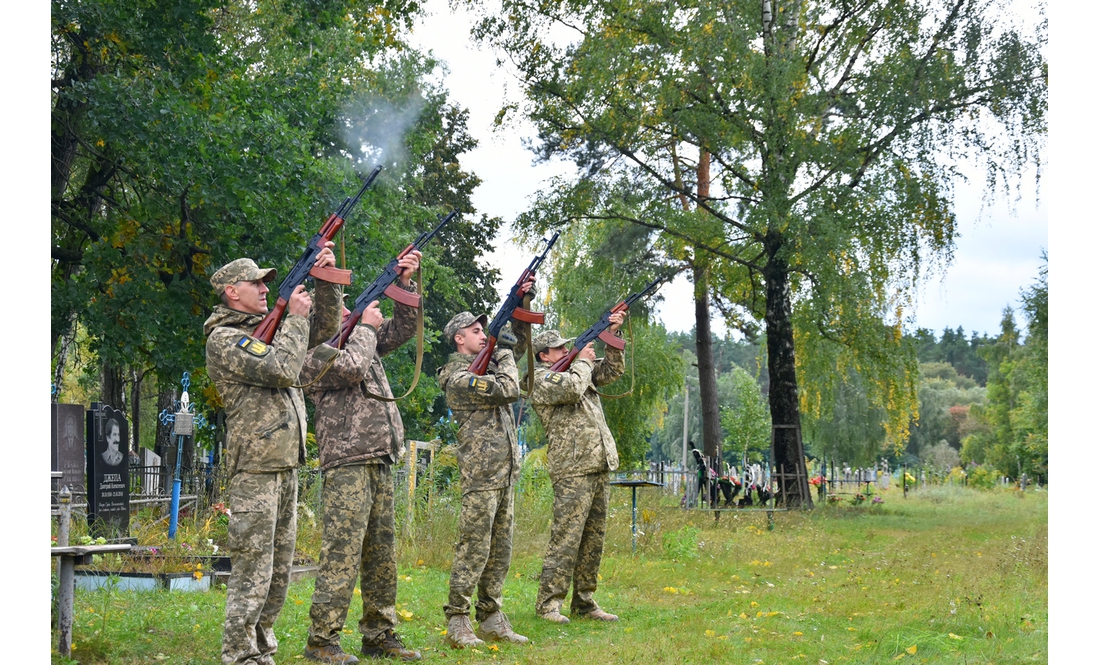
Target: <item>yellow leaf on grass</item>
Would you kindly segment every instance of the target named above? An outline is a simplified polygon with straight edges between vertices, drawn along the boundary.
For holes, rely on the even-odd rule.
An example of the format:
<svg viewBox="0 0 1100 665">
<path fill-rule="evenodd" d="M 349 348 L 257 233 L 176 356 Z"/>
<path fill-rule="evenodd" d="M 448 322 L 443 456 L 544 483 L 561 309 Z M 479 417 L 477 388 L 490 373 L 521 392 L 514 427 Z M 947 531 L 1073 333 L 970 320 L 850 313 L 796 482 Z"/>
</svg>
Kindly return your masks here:
<svg viewBox="0 0 1100 665">
<path fill-rule="evenodd" d="M 705 635 L 708 637 L 712 637 L 715 635 L 715 631 L 710 629 L 706 629 L 708 630 L 705 630 Z"/>
<path fill-rule="evenodd" d="M 395 611 L 403 620 L 407 621 L 411 621 L 414 615 L 415 614 L 411 611 L 403 609 L 399 609 Z"/>
<path fill-rule="evenodd" d="M 955 640 L 961 640 L 964 639 L 960 636 L 953 633 L 948 633 L 948 637 Z"/>
<path fill-rule="evenodd" d="M 755 601 L 751 601 L 750 603 L 750 607 L 753 608 L 757 607 L 758 605 L 759 604 Z"/>
<path fill-rule="evenodd" d="M 797 636 L 801 636 L 804 634 L 800 631 L 796 631 L 792 634 L 794 635 Z"/>
<path fill-rule="evenodd" d="M 487 645 L 487 649 L 494 651 L 499 651 L 499 646 L 495 644 Z"/>
<path fill-rule="evenodd" d="M 678 590 L 675 588 L 670 586 L 664 588 L 664 591 L 674 594 L 678 593 Z"/>
<path fill-rule="evenodd" d="M 748 619 L 749 617 L 746 613 L 742 612 L 739 616 L 739 618 L 744 619 Z"/>
<path fill-rule="evenodd" d="M 759 611 L 756 614 L 756 618 L 761 618 L 759 617 L 763 616 L 763 612 Z"/>
<path fill-rule="evenodd" d="M 905 650 L 907 654 L 914 655 L 917 653 L 917 647 L 918 646 L 914 645 Z"/>
</svg>

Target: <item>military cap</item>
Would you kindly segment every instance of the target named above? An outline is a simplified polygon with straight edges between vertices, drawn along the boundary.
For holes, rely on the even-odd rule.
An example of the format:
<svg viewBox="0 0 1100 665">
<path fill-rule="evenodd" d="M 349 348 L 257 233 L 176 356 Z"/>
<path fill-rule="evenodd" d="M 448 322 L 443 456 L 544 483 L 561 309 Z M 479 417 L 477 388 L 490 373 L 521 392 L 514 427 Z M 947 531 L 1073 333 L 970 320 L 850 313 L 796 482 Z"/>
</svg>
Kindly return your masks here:
<svg viewBox="0 0 1100 665">
<path fill-rule="evenodd" d="M 488 323 L 487 315 L 482 314 L 476 317 L 471 313 L 466 310 L 455 315 L 446 325 L 444 329 L 444 338 L 449 341 L 453 340 L 455 334 L 460 330 L 470 326 L 477 322 L 481 322 L 483 327 Z"/>
<path fill-rule="evenodd" d="M 556 329 L 542 332 L 534 338 L 532 344 L 533 350 L 536 356 L 550 348 L 557 348 L 573 342 L 575 338 L 562 338 L 560 334 Z"/>
<path fill-rule="evenodd" d="M 209 280 L 217 293 L 221 294 L 226 286 L 242 281 L 253 281 L 261 278 L 265 282 L 269 282 L 276 278 L 276 272 L 275 268 L 262 269 L 250 258 L 239 258 L 219 268 Z"/>
</svg>

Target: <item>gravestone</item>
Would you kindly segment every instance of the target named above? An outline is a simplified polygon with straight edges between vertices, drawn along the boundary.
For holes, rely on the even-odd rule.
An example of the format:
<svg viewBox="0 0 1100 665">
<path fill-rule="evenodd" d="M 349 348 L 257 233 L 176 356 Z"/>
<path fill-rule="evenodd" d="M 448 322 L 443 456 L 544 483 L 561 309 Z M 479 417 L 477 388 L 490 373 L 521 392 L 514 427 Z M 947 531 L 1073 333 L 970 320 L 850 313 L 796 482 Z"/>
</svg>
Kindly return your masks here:
<svg viewBox="0 0 1100 665">
<path fill-rule="evenodd" d="M 84 407 L 80 404 L 65 404 L 51 403 L 51 452 L 52 470 L 63 474 L 56 487 L 68 486 L 71 492 L 80 493 L 85 491 L 85 443 L 81 436 L 81 424 L 84 419 Z"/>
<path fill-rule="evenodd" d="M 86 422 L 88 473 L 88 522 L 93 535 L 100 536 L 124 537 L 128 535 L 129 519 L 129 481 L 128 424 L 124 413 L 108 405 L 93 402 L 87 414 Z"/>
<path fill-rule="evenodd" d="M 161 494 L 161 480 L 162 476 L 161 471 L 161 456 L 146 448 L 142 448 L 141 451 L 143 474 L 141 481 L 142 492 L 148 495 L 157 495 Z"/>
</svg>

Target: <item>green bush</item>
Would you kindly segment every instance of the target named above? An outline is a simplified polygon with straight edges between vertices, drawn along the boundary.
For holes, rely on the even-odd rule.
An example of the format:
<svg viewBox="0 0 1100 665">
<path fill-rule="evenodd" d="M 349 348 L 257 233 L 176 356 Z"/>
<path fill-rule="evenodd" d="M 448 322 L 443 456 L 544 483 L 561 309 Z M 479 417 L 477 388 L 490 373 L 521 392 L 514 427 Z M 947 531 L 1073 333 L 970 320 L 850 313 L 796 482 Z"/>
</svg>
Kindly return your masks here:
<svg viewBox="0 0 1100 665">
<path fill-rule="evenodd" d="M 984 464 L 970 470 L 968 477 L 968 486 L 980 489 L 993 489 L 996 485 L 998 479 L 1001 475 L 999 471 L 988 465 Z"/>
<path fill-rule="evenodd" d="M 695 559 L 698 555 L 698 535 L 702 532 L 697 527 L 686 525 L 679 530 L 665 534 L 662 539 L 665 552 L 669 557 L 675 560 L 688 559 Z"/>
</svg>

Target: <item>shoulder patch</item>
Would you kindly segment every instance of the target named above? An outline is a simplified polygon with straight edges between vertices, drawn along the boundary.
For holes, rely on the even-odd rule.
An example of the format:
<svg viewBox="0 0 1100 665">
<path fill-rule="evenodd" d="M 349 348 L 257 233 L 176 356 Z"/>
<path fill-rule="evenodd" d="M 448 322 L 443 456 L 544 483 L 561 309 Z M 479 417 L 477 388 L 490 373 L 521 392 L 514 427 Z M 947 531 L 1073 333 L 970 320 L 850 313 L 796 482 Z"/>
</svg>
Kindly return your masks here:
<svg viewBox="0 0 1100 665">
<path fill-rule="evenodd" d="M 250 336 L 246 335 L 240 338 L 236 344 L 237 347 L 257 357 L 263 357 L 269 352 L 270 347 L 263 342 Z"/>
<path fill-rule="evenodd" d="M 478 376 L 474 376 L 469 379 L 468 388 L 472 391 L 487 394 L 491 392 L 491 387 L 489 381 L 486 379 Z"/>
<path fill-rule="evenodd" d="M 545 380 L 556 385 L 562 383 L 563 379 L 562 374 L 555 372 L 549 371 L 544 375 L 544 380 Z"/>
</svg>

